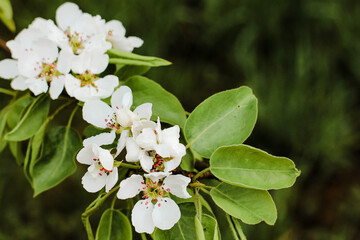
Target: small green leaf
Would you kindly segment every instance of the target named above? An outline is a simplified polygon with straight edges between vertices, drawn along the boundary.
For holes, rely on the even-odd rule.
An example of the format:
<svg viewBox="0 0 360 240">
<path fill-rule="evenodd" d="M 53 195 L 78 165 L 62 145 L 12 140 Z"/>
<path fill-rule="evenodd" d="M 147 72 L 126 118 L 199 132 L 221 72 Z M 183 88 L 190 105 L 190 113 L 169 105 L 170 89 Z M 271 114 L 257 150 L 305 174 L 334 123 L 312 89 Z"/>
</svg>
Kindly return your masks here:
<svg viewBox="0 0 360 240">
<path fill-rule="evenodd" d="M 7 27 L 11 32 L 15 32 L 16 29 L 15 24 L 13 20 L 13 14 L 12 7 L 10 1 L 11 0 L 0 0 L 0 18 L 1 20 Z"/>
<path fill-rule="evenodd" d="M 25 156 L 23 155 L 21 147 L 22 142 L 11 142 L 11 141 L 7 143 L 9 143 L 9 147 L 12 154 L 16 160 L 17 163 L 20 167 L 24 162 Z"/>
<path fill-rule="evenodd" d="M 7 142 L 4 138 L 4 136 L 6 133 L 6 123 L 8 115 L 9 109 L 10 108 L 6 107 L 5 108 L 1 110 L 0 115 L 0 148 L 0 152 L 2 152 L 5 148 L 7 144 Z"/>
<path fill-rule="evenodd" d="M 81 140 L 78 134 L 74 129 L 60 126 L 51 129 L 45 136 L 43 155 L 41 159 L 33 166 L 33 174 L 34 196 L 36 196 L 42 192 L 47 190 L 55 186 L 74 173 L 76 169 L 76 165 L 74 161 L 76 153 L 79 151 L 82 145 Z"/>
<path fill-rule="evenodd" d="M 127 79 L 132 76 L 137 75 L 141 75 L 147 72 L 151 67 L 149 66 L 145 66 L 127 65 L 123 65 L 117 64 L 116 66 L 116 70 L 115 75 L 118 76 L 119 80 L 122 81 L 126 80 Z"/>
<path fill-rule="evenodd" d="M 180 166 L 183 170 L 191 172 L 195 172 L 195 159 L 190 149 L 186 149 L 186 155 L 182 158 Z"/>
<path fill-rule="evenodd" d="M 119 210 L 107 209 L 103 214 L 100 220 L 97 230 L 96 236 L 95 240 L 106 240 L 127 239 L 132 239 L 132 230 L 131 225 L 127 217 L 121 212 Z"/>
<path fill-rule="evenodd" d="M 190 115 L 186 122 L 184 133 L 188 143 L 193 150 L 204 157 L 209 158 L 211 155 L 218 147 L 235 144 L 240 144 L 244 142 L 251 133 L 255 125 L 257 117 L 257 100 L 249 87 L 241 87 L 239 88 L 218 93 L 210 97 L 201 103 Z"/>
<path fill-rule="evenodd" d="M 156 120 L 159 115 L 161 121 L 182 127 L 184 126 L 186 119 L 185 112 L 180 102 L 175 96 L 168 92 L 164 89 L 157 83 L 147 78 L 140 76 L 135 76 L 128 79 L 124 84 L 130 87 L 132 91 L 133 95 L 133 105 L 138 106 L 142 104 L 147 102 L 152 103 L 152 120 Z"/>
<path fill-rule="evenodd" d="M 300 173 L 295 167 L 294 163 L 290 159 L 283 157 L 275 157 L 261 150 L 245 145 L 234 145 L 219 148 L 213 153 L 210 159 L 211 172 L 217 177 L 223 181 L 232 184 L 244 187 L 265 190 L 286 188 L 292 186 Z"/>
<path fill-rule="evenodd" d="M 34 101 L 34 98 L 29 95 L 26 95 L 18 99 L 12 104 L 8 114 L 7 123 L 8 127 L 11 129 L 12 129 L 17 125 L 24 113 L 26 108 L 29 106 L 32 101 Z"/>
<path fill-rule="evenodd" d="M 203 214 L 202 217 L 202 223 L 204 235 L 206 240 L 220 240 L 221 238 L 219 229 L 217 221 L 213 216 L 207 214 Z"/>
<path fill-rule="evenodd" d="M 136 54 L 113 49 L 106 51 L 110 58 L 108 63 L 115 64 L 129 65 L 146 66 L 153 67 L 166 66 L 171 64 L 172 63 L 168 61 L 160 58 L 148 56 L 144 56 Z"/>
<path fill-rule="evenodd" d="M 195 225 L 196 235 L 198 240 L 205 240 L 205 236 L 204 231 L 202 224 L 200 220 L 196 215 L 195 217 Z"/>
<path fill-rule="evenodd" d="M 210 194 L 215 203 L 227 213 L 230 215 L 240 219 L 245 223 L 250 224 L 256 224 L 264 220 L 267 224 L 272 225 L 275 223 L 277 216 L 276 207 L 270 195 L 267 191 L 263 190 L 259 190 L 243 188 L 232 185 L 225 183 L 221 183 L 215 188 L 211 190 Z"/>
<path fill-rule="evenodd" d="M 50 106 L 50 100 L 47 94 L 43 94 L 35 99 L 26 111 L 24 115 L 18 123 L 5 137 L 6 140 L 11 141 L 22 141 L 27 139 L 33 136 L 38 130 L 42 125 L 46 119 L 48 115 Z"/>
</svg>

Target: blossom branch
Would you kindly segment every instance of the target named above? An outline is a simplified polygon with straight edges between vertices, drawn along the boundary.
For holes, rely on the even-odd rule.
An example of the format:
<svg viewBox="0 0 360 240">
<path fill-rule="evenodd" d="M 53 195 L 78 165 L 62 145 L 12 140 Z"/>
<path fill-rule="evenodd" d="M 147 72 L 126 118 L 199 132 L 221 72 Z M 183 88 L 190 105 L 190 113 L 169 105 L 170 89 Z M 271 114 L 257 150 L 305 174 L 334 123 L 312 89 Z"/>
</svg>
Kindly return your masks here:
<svg viewBox="0 0 360 240">
<path fill-rule="evenodd" d="M 14 91 L 2 88 L 0 88 L 0 93 L 7 94 L 8 95 L 15 96 L 16 94 L 16 92 Z"/>
<path fill-rule="evenodd" d="M 205 173 L 209 171 L 210 171 L 210 167 L 206 168 L 199 172 L 193 177 L 192 181 L 194 182 L 197 178 L 201 176 Z"/>
</svg>

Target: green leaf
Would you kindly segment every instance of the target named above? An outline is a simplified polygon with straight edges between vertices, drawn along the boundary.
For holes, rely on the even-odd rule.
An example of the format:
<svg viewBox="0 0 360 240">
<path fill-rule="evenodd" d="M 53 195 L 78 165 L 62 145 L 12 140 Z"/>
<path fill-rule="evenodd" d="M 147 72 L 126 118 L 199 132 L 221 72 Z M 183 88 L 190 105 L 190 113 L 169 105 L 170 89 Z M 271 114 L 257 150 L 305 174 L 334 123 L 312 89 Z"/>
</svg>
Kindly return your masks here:
<svg viewBox="0 0 360 240">
<path fill-rule="evenodd" d="M 74 129 L 61 126 L 59 126 L 52 129 L 45 135 L 43 155 L 41 159 L 34 165 L 33 174 L 34 196 L 36 196 L 42 192 L 47 190 L 55 186 L 74 173 L 76 169 L 76 165 L 74 161 L 76 153 L 79 151 L 82 145 L 81 140 L 78 134 Z"/>
<path fill-rule="evenodd" d="M 32 136 L 31 149 L 30 161 L 29 172 L 32 177 L 34 173 L 33 172 L 35 164 L 41 159 L 43 153 L 44 141 L 45 134 L 47 126 L 50 121 L 50 118 L 48 118 L 44 123 L 33 137 Z"/>
<path fill-rule="evenodd" d="M 132 76 L 137 75 L 141 75 L 147 72 L 151 67 L 149 66 L 145 66 L 127 65 L 123 65 L 117 64 L 116 66 L 116 70 L 115 75 L 118 76 L 119 80 L 122 81 L 126 80 L 127 79 Z"/>
<path fill-rule="evenodd" d="M 235 144 L 241 144 L 246 140 L 253 130 L 257 117 L 257 100 L 249 87 L 242 87 L 218 93 L 210 97 L 201 103 L 190 115 L 186 122 L 184 133 L 188 143 L 193 150 L 204 157 L 209 158 L 211 155 L 218 147 Z"/>
<path fill-rule="evenodd" d="M 286 188 L 292 186 L 300 173 L 295 167 L 294 163 L 290 159 L 283 157 L 275 157 L 261 150 L 245 145 L 233 145 L 235 146 L 230 146 L 218 148 L 212 155 L 210 159 L 211 172 L 217 177 L 223 181 L 232 184 L 244 187 L 265 190 Z"/>
<path fill-rule="evenodd" d="M 6 133 L 6 122 L 8 115 L 9 109 L 10 108 L 6 107 L 5 108 L 1 110 L 0 115 L 0 148 L 0 152 L 2 152 L 5 148 L 7 144 L 7 142 L 4 138 L 4 136 Z"/>
<path fill-rule="evenodd" d="M 18 123 L 23 115 L 25 110 L 30 104 L 34 99 L 34 98 L 29 95 L 26 95 L 18 99 L 12 104 L 8 114 L 7 123 L 8 127 L 11 129 L 13 129 Z"/>
<path fill-rule="evenodd" d="M 196 235 L 198 240 L 205 240 L 205 236 L 204 231 L 202 224 L 200 220 L 196 215 L 195 217 L 195 225 Z"/>
<path fill-rule="evenodd" d="M 168 61 L 160 58 L 148 56 L 144 56 L 132 53 L 130 53 L 114 49 L 111 49 L 106 52 L 110 56 L 109 63 L 112 64 L 132 65 L 143 66 L 156 67 L 169 65 L 172 63 Z"/>
<path fill-rule="evenodd" d="M 215 188 L 211 190 L 210 194 L 215 203 L 227 213 L 230 215 L 240 219 L 245 223 L 250 224 L 256 224 L 264 220 L 267 224 L 272 225 L 275 223 L 277 216 L 276 207 L 270 195 L 267 191 L 263 190 L 259 190 L 243 188 L 232 185 L 225 183 L 221 183 Z"/>
<path fill-rule="evenodd" d="M 24 115 L 18 123 L 5 137 L 6 140 L 11 141 L 22 141 L 27 139 L 33 136 L 38 130 L 42 125 L 46 119 L 49 112 L 50 104 L 50 100 L 47 94 L 43 94 L 35 99 L 26 111 Z"/>
<path fill-rule="evenodd" d="M 164 89 L 157 83 L 147 78 L 140 76 L 135 76 L 128 79 L 124 84 L 130 87 L 132 91 L 134 100 L 133 105 L 138 106 L 142 104 L 147 102 L 152 103 L 152 120 L 156 120 L 159 115 L 161 121 L 182 127 L 184 126 L 186 119 L 185 112 L 180 102 L 175 96 L 168 92 Z"/>
<path fill-rule="evenodd" d="M 21 146 L 22 142 L 11 142 L 11 141 L 7 143 L 9 143 L 9 147 L 12 154 L 16 160 L 16 161 L 19 166 L 23 164 L 24 162 L 25 157 L 22 152 Z"/>
<path fill-rule="evenodd" d="M 0 0 L 0 18 L 1 20 L 7 27 L 11 32 L 15 32 L 16 29 L 15 24 L 13 20 L 13 14 L 12 7 L 10 1 L 11 0 Z"/>
<path fill-rule="evenodd" d="M 213 216 L 207 214 L 203 214 L 202 217 L 202 223 L 205 239 L 214 240 L 220 240 L 221 238 L 219 229 L 217 221 Z"/>
<path fill-rule="evenodd" d="M 190 149 L 186 149 L 186 155 L 182 158 L 180 166 L 183 170 L 191 172 L 195 172 L 195 159 Z"/>
<path fill-rule="evenodd" d="M 99 223 L 97 230 L 96 236 L 95 240 L 106 240 L 127 239 L 132 239 L 132 230 L 131 225 L 127 217 L 122 213 L 119 210 L 107 209 L 103 214 Z"/>
</svg>

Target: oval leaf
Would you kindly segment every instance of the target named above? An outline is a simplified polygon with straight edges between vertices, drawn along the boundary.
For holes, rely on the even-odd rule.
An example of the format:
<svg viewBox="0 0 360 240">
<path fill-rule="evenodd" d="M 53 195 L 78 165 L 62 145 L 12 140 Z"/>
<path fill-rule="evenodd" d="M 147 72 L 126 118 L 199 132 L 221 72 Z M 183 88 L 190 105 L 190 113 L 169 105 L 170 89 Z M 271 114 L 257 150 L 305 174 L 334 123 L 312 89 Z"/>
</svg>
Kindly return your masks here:
<svg viewBox="0 0 360 240">
<path fill-rule="evenodd" d="M 43 154 L 42 158 L 34 165 L 33 174 L 34 196 L 36 196 L 42 192 L 47 190 L 55 186 L 74 173 L 76 169 L 75 156 L 82 146 L 81 140 L 78 134 L 74 129 L 60 126 L 52 129 L 45 135 Z"/>
<path fill-rule="evenodd" d="M 183 127 L 186 120 L 185 112 L 182 106 L 179 101 L 175 96 L 168 92 L 164 89 L 157 83 L 147 78 L 140 76 L 135 76 L 128 79 L 124 84 L 131 88 L 133 95 L 133 105 L 137 106 L 147 102 L 152 103 L 152 120 L 156 120 L 159 115 L 161 121 L 182 127 Z"/>
<path fill-rule="evenodd" d="M 215 188 L 211 190 L 210 194 L 215 203 L 227 213 L 230 215 L 240 219 L 245 223 L 250 224 L 256 224 L 264 220 L 267 224 L 272 225 L 275 223 L 277 216 L 276 207 L 270 195 L 267 191 L 263 190 L 259 190 L 243 188 L 232 185 L 222 183 Z"/>
<path fill-rule="evenodd" d="M 107 209 L 103 214 L 99 223 L 97 230 L 96 236 L 95 240 L 106 240 L 127 239 L 132 239 L 132 230 L 131 225 L 127 217 L 122 213 L 119 210 Z"/>
<path fill-rule="evenodd" d="M 217 177 L 225 182 L 243 187 L 266 190 L 286 188 L 292 186 L 300 173 L 295 167 L 294 163 L 290 159 L 283 157 L 275 157 L 261 150 L 245 145 L 238 145 L 234 146 L 230 146 L 218 148 L 212 155 L 210 159 L 211 172 Z"/>
<path fill-rule="evenodd" d="M 29 95 L 26 95 L 18 99 L 12 104 L 8 114 L 7 120 L 7 124 L 10 129 L 13 129 L 18 123 L 21 119 L 25 110 L 30 104 L 34 99 L 34 98 Z"/>
<path fill-rule="evenodd" d="M 120 50 L 112 49 L 111 49 L 106 52 L 110 56 L 109 63 L 113 64 L 132 65 L 143 66 L 156 67 L 169 65 L 172 63 L 168 61 L 160 58 L 149 56 L 144 56 L 132 53 L 125 52 Z"/>
<path fill-rule="evenodd" d="M 21 119 L 18 123 L 5 137 L 6 140 L 11 141 L 22 141 L 27 139 L 33 136 L 43 124 L 48 116 L 50 105 L 50 100 L 47 93 L 36 98 L 29 107 Z"/>
<path fill-rule="evenodd" d="M 240 144 L 244 142 L 251 133 L 254 127 L 257 117 L 257 100 L 249 87 L 242 87 L 218 93 L 210 97 L 201 103 L 190 115 L 185 126 L 185 136 L 189 145 L 191 145 L 192 149 L 204 157 L 209 158 L 214 151 L 219 147 L 227 145 Z"/>
</svg>

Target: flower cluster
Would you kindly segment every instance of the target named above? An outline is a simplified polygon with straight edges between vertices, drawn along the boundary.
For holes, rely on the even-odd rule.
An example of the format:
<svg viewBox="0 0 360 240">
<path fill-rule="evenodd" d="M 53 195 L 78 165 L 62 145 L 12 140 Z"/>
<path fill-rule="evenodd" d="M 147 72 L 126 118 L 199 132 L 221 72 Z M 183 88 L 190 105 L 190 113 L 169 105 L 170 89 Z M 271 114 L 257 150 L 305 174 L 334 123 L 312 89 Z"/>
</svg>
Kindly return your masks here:
<svg viewBox="0 0 360 240">
<path fill-rule="evenodd" d="M 51 20 L 37 18 L 25 29 L 18 34 L 15 39 L 6 43 L 12 54 L 12 59 L 7 59 L 0 61 L 0 78 L 12 79 L 10 86 L 16 90 L 24 90 L 29 89 L 36 95 L 49 91 L 51 99 L 57 99 L 65 87 L 67 94 L 81 101 L 94 100 L 111 96 L 114 90 L 119 84 L 118 78 L 113 75 L 100 76 L 108 66 L 109 57 L 105 52 L 112 48 L 124 51 L 130 52 L 136 47 L 140 47 L 144 41 L 136 37 L 125 37 L 125 29 L 120 21 L 114 20 L 107 22 L 99 16 L 92 16 L 87 13 L 83 13 L 75 3 L 64 3 L 56 10 L 56 24 Z"/>
<path fill-rule="evenodd" d="M 170 193 L 181 198 L 191 198 L 186 189 L 191 179 L 182 175 L 172 175 L 172 171 L 180 165 L 182 157 L 186 154 L 185 146 L 179 142 L 180 132 L 179 126 L 175 126 L 165 129 L 161 129 L 160 118 L 155 122 L 150 120 L 152 113 L 152 103 L 145 103 L 132 110 L 133 97 L 131 89 L 126 86 L 121 86 L 111 95 L 111 107 L 100 100 L 85 101 L 83 108 L 83 118 L 92 125 L 107 131 L 98 135 L 85 139 L 83 143 L 84 147 L 77 155 L 77 160 L 81 163 L 89 165 L 88 170 L 82 179 L 82 183 L 85 189 L 90 192 L 97 192 L 105 186 L 105 191 L 109 192 L 116 183 L 118 179 L 117 167 L 121 166 L 121 161 L 115 160 L 124 149 L 126 149 L 125 161 L 137 163 L 142 167 L 143 176 L 136 173 L 121 181 L 117 197 L 121 199 L 133 198 L 141 192 L 143 199 L 136 203 L 132 211 L 132 222 L 137 232 L 153 233 L 155 226 L 163 230 L 170 229 L 180 218 L 180 210 L 176 203 L 170 197 Z M 105 147 L 110 145 L 110 149 Z"/>
</svg>

